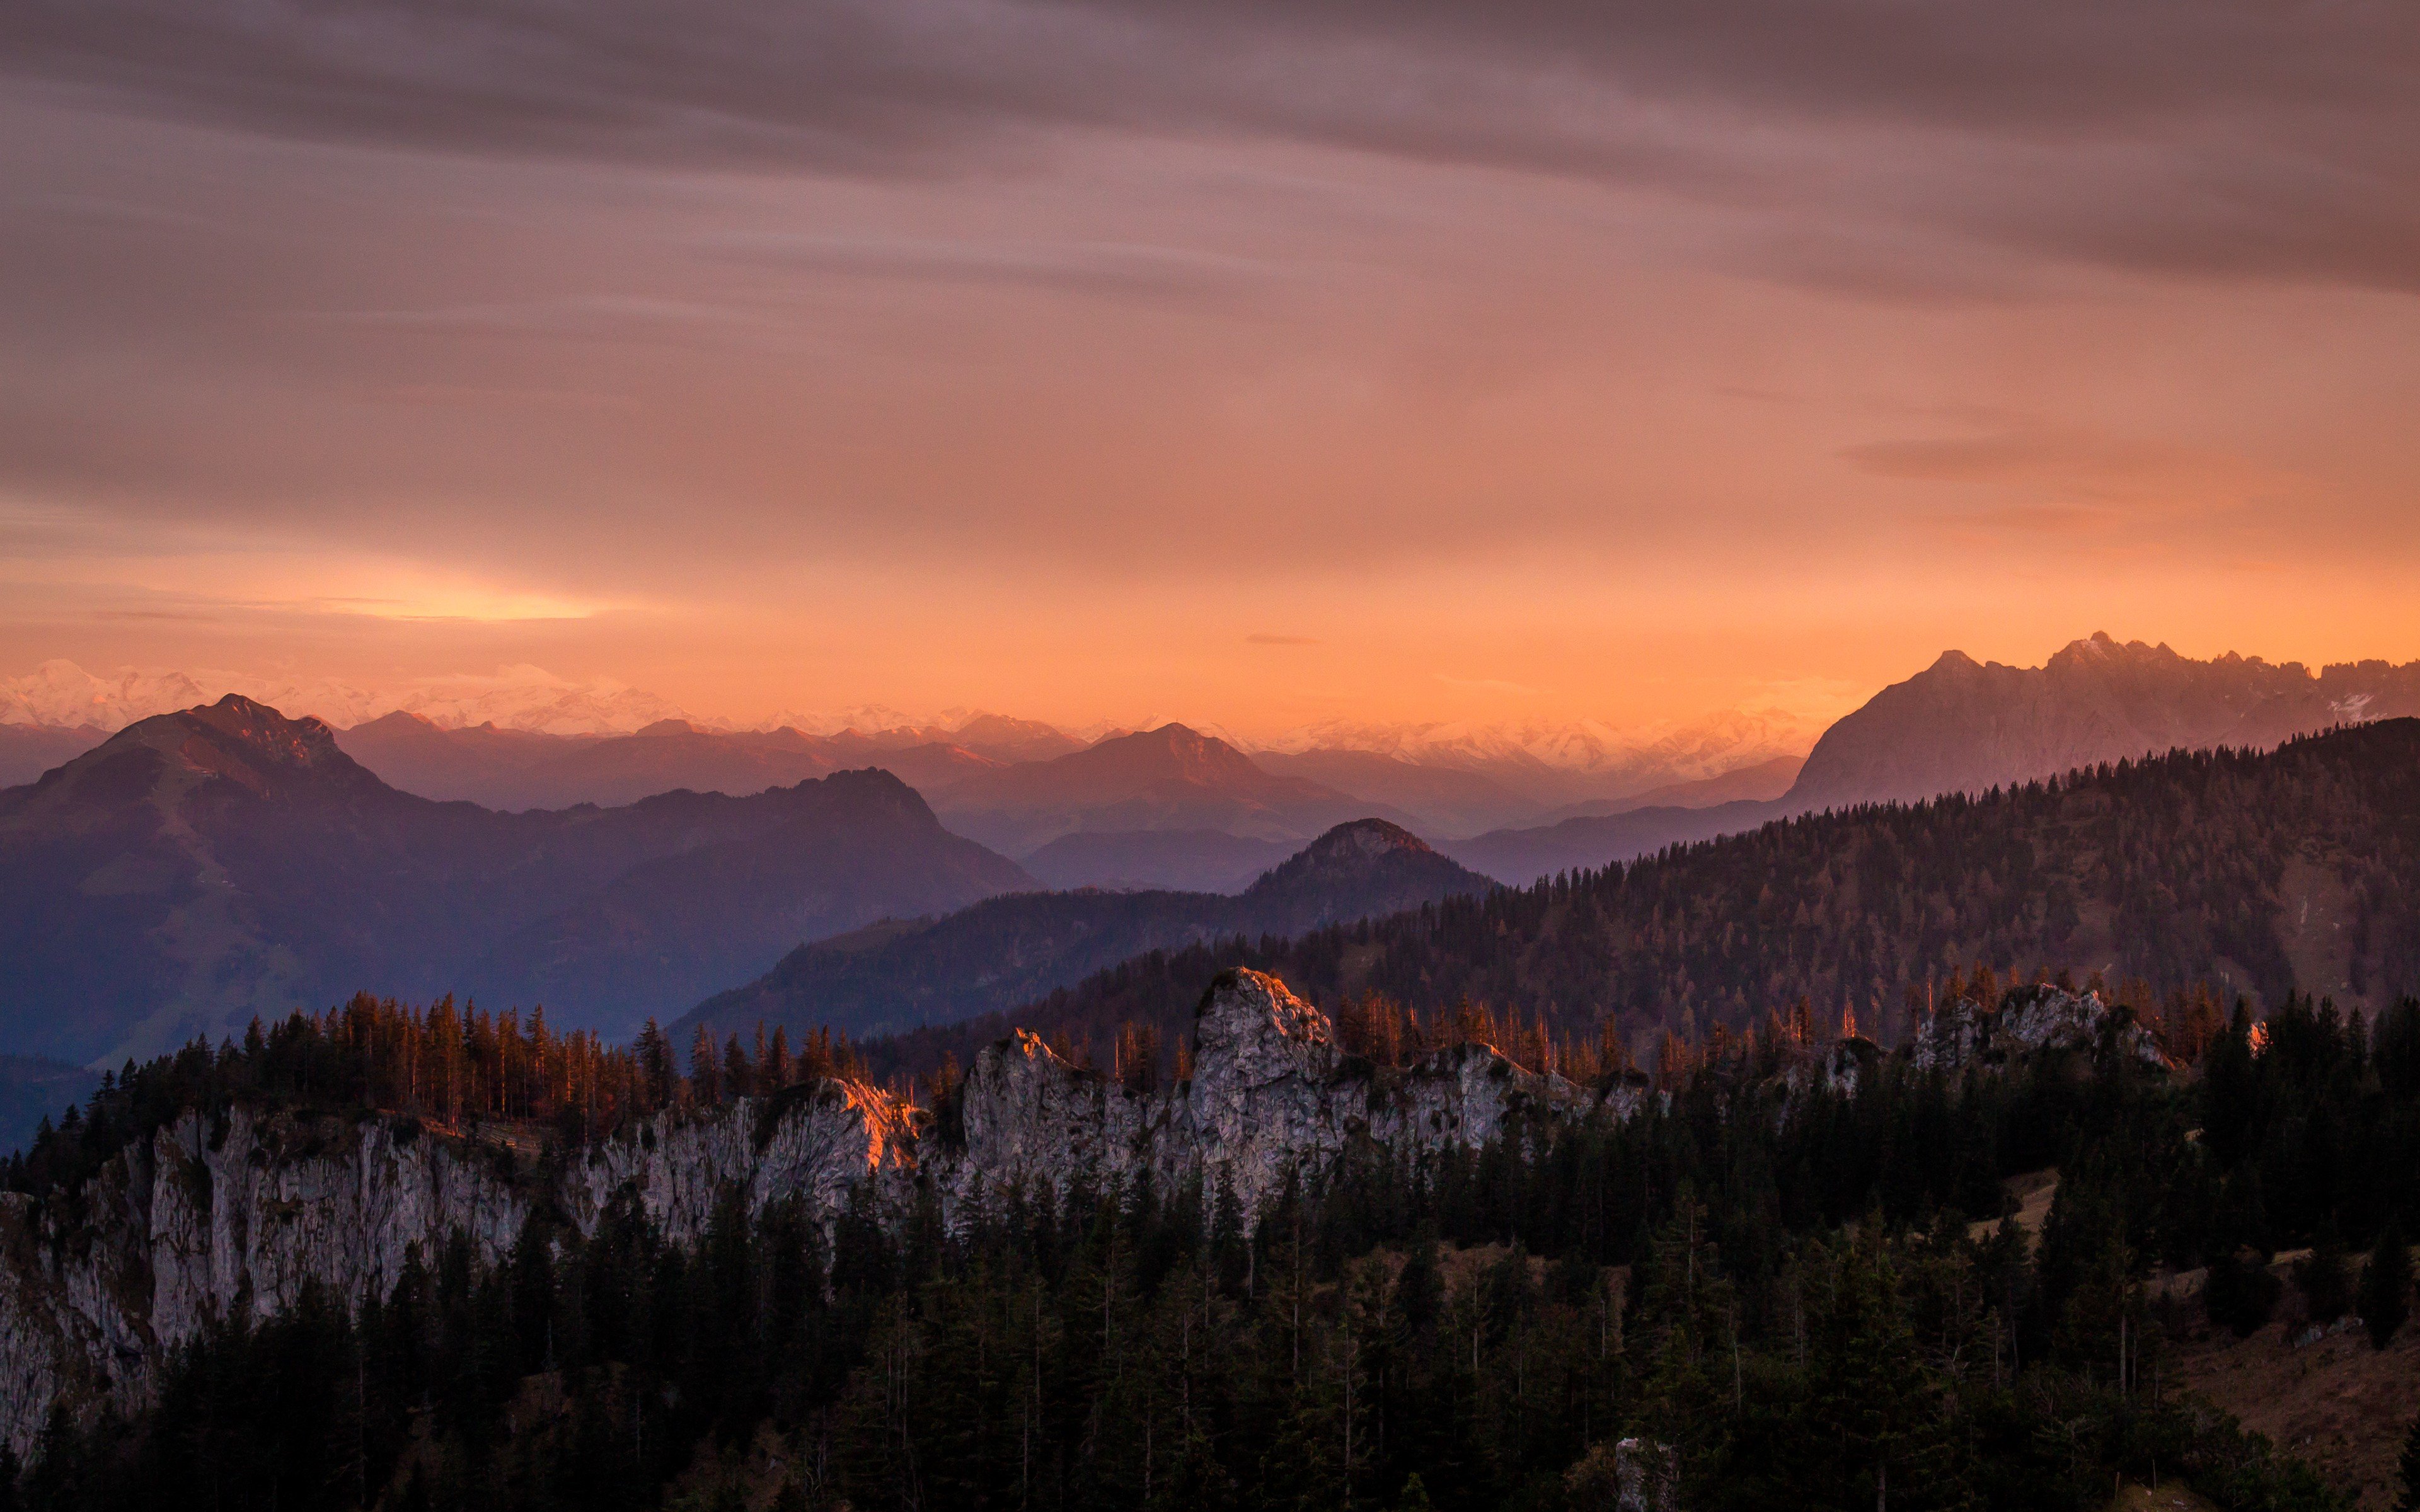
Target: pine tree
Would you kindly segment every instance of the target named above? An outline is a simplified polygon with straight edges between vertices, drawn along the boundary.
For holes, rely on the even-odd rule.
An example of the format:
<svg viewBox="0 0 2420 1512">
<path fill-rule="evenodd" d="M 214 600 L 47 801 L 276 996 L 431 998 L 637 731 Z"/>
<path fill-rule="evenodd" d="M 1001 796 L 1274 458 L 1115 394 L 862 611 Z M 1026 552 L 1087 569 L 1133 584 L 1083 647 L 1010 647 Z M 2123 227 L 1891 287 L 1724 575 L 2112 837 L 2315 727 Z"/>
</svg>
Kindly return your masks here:
<svg viewBox="0 0 2420 1512">
<path fill-rule="evenodd" d="M 2420 1418 L 2416 1416 L 2407 1436 L 2399 1465 L 2402 1492 L 2396 1504 L 2395 1512 L 2420 1512 Z"/>
<path fill-rule="evenodd" d="M 2412 1263 L 2398 1225 L 2391 1220 L 2383 1226 L 2362 1275 L 2358 1291 L 2358 1306 L 2374 1347 L 2383 1350 L 2409 1315 L 2409 1298 L 2412 1282 Z"/>
<path fill-rule="evenodd" d="M 2342 1243 L 2332 1216 L 2322 1222 L 2310 1255 L 2294 1266 L 2294 1280 L 2304 1298 L 2311 1322 L 2329 1323 L 2343 1316 L 2352 1303 L 2350 1279 Z"/>
</svg>

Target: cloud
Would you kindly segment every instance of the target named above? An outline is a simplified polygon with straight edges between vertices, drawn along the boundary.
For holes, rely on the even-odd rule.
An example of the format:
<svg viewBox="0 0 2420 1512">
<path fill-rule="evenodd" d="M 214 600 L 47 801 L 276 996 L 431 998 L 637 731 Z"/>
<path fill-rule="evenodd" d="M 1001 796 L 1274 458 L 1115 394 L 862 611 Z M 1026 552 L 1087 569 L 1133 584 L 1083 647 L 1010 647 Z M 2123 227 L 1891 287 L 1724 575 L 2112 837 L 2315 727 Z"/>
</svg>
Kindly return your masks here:
<svg viewBox="0 0 2420 1512">
<path fill-rule="evenodd" d="M 2180 8 L 2168 0 L 1946 0 L 1921 6 L 1821 0 L 1448 3 L 1059 0 L 495 0 L 439 7 L 400 0 L 21 0 L 0 12 L 0 69 L 36 86 L 79 91 L 121 111 L 199 118 L 285 136 L 461 152 L 939 178 L 1034 155 L 1067 129 L 1317 143 L 1423 161 L 1492 164 L 1647 187 L 1799 221 L 1839 214 L 1885 232 L 1868 248 L 1814 238 L 1809 277 L 1856 285 L 1855 262 L 1884 254 L 1893 227 L 2035 255 L 2193 275 L 2335 282 L 2412 289 L 2420 270 L 2420 11 L 2393 0 L 2298 7 L 2225 0 Z M 1765 253 L 1785 268 L 1794 255 L 1786 236 Z"/>
<path fill-rule="evenodd" d="M 2061 477 L 2110 478 L 2180 464 L 2184 461 L 2168 449 L 2132 440 L 2081 432 L 2023 427 L 1966 436 L 1898 439 L 1861 443 L 1843 448 L 1839 455 L 1859 471 L 1888 479 L 1933 483 L 1995 483 Z"/>
<path fill-rule="evenodd" d="M 1292 276 L 1292 270 L 1271 262 L 1182 247 L 1108 241 L 947 239 L 754 232 L 721 234 L 697 240 L 700 251 L 734 260 L 785 269 L 880 279 L 954 283 L 1022 285 L 1064 293 L 1159 295 L 1206 292 L 1245 281 Z"/>
</svg>

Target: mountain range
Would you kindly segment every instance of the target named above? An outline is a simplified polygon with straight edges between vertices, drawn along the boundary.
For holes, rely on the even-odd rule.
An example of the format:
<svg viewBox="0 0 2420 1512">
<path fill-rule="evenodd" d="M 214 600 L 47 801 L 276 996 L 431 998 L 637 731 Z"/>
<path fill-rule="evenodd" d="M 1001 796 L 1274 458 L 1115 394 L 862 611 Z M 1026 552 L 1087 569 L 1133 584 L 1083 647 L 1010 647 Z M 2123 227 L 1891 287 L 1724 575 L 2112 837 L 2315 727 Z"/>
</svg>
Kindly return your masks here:
<svg viewBox="0 0 2420 1512">
<path fill-rule="evenodd" d="M 1693 782 L 1807 751 L 1820 730 L 1820 722 L 1782 710 L 1731 710 L 1695 719 L 1625 730 L 1599 720 L 1380 724 L 1339 720 L 1313 725 L 1264 743 L 1267 749 L 1280 754 L 1348 751 L 1388 755 L 1413 766 L 1474 774 L 1533 803 L 1542 813 L 1591 799 L 1620 799 L 1674 784 Z"/>
<path fill-rule="evenodd" d="M 1768 801 L 1738 800 L 1699 810 L 1661 806 L 1482 834 L 1446 847 L 1466 863 L 1514 881 L 1621 860 L 1808 811 L 1985 790 L 2175 749 L 2269 748 L 2290 737 L 2350 723 L 2420 715 L 2420 660 L 2399 666 L 2378 660 L 2328 666 L 2315 675 L 2299 663 L 2273 664 L 2231 654 L 2207 662 L 2184 657 L 2164 644 L 2121 643 L 2103 633 L 2069 643 L 2040 668 L 2014 668 L 1948 651 L 1921 673 L 1887 687 L 1825 731 L 1784 794 Z"/>
<path fill-rule="evenodd" d="M 671 1011 L 769 966 L 799 943 L 885 918 L 936 913 L 1034 883 L 1011 861 L 945 830 L 912 788 L 878 770 L 841 773 L 741 796 L 674 791 L 628 807 L 507 814 L 400 793 L 346 754 L 328 727 L 231 695 L 209 706 L 139 721 L 33 784 L 0 795 L 0 1044 L 83 1063 L 169 1050 L 193 1036 L 240 1031 L 247 1018 L 326 1006 L 362 989 L 423 999 L 452 991 L 525 1008 L 547 1003 L 560 1025 L 625 1033 L 647 1011 Z"/>
<path fill-rule="evenodd" d="M 957 744 L 897 741 L 853 733 L 819 737 L 787 727 L 768 732 L 714 732 L 679 719 L 661 720 L 625 735 L 555 736 L 488 726 L 450 729 L 401 711 L 336 733 L 338 746 L 397 788 L 437 799 L 463 799 L 504 810 L 621 805 L 678 789 L 742 795 L 840 771 L 879 766 L 922 790 L 939 790 L 972 773 L 1002 765 L 1007 758 Z"/>
<path fill-rule="evenodd" d="M 1025 853 L 1059 837 L 1078 832 L 1213 829 L 1246 838 L 1281 841 L 1308 836 L 1377 810 L 1385 818 L 1410 818 L 1315 781 L 1269 772 L 1231 744 L 1172 722 L 1154 730 L 1109 737 L 1081 750 L 1043 762 L 1019 764 L 969 775 L 932 795 L 936 809 L 959 832 L 1012 854 Z"/>
<path fill-rule="evenodd" d="M 100 744 L 108 733 L 89 725 L 66 726 L 0 723 L 0 789 L 32 782 L 44 772 Z"/>
<path fill-rule="evenodd" d="M 562 734 L 628 732 L 682 712 L 661 698 L 609 681 L 579 682 L 528 665 L 504 667 L 489 675 L 467 674 L 424 679 L 377 692 L 332 679 L 253 675 L 221 671 L 123 668 L 111 674 L 92 674 L 70 660 L 54 659 L 21 676 L 0 680 L 0 723 L 70 728 L 86 724 L 110 733 L 141 719 L 197 706 L 231 692 L 298 716 L 310 714 L 336 727 L 352 726 L 399 709 L 451 728 L 493 722 L 504 728 Z"/>
<path fill-rule="evenodd" d="M 1105 883 L 1143 892 L 1231 897 L 1312 836 L 1357 819 L 1450 836 L 1439 816 L 1474 820 L 1528 799 L 1487 772 L 1413 760 L 1460 758 L 1442 735 L 1413 752 L 1323 747 L 1258 756 L 1179 723 L 1078 745 L 1049 727 L 986 715 L 868 733 L 725 732 L 662 718 L 624 733 L 554 733 L 392 711 L 340 733 L 231 695 L 213 705 L 140 720 L 0 797 L 0 943 L 13 970 L 0 984 L 0 1045 L 75 1061 L 162 1047 L 367 986 L 409 997 L 471 992 L 616 1032 L 757 978 L 801 946 L 882 921 L 933 918 L 1001 893 Z M 1942 793 L 1971 793 L 2179 747 L 2270 747 L 2293 733 L 2420 710 L 2420 663 L 2304 667 L 2234 656 L 2206 662 L 2102 635 L 2070 644 L 2039 669 L 2006 668 L 1950 654 L 1832 726 L 1780 796 L 1764 797 L 1790 773 L 1788 755 L 1619 799 L 1579 800 L 1590 810 L 1438 842 L 1437 849 L 1472 873 L 1521 882 L 1751 829 L 1778 818 Z M 100 732 L 0 722 L 0 752 L 44 764 Z M 1136 939 L 1205 912 L 1163 902 L 1134 904 Z M 1032 929 L 1057 939 L 1056 914 Z"/>
<path fill-rule="evenodd" d="M 1382 820 L 1367 819 L 1338 825 L 1233 896 L 1171 890 L 1019 893 L 989 899 L 939 919 L 885 923 L 803 946 L 757 980 L 711 997 L 671 1026 L 674 1043 L 685 1047 L 699 1026 L 722 1036 L 785 1026 L 794 1037 L 822 1025 L 858 1036 L 959 1022 L 1036 999 L 1125 959 L 1233 937 L 1285 936 L 1491 890 L 1497 884 L 1439 854 L 1408 831 Z"/>
<path fill-rule="evenodd" d="M 2420 661 L 2396 667 L 2381 660 L 2329 666 L 2315 675 L 2299 663 L 2273 664 L 2231 654 L 2205 662 L 2183 657 L 2169 648 L 2096 635 L 2068 644 L 2040 668 L 2015 668 L 1947 651 L 1925 671 L 1885 689 L 1823 733 L 1782 802 L 1793 811 L 1867 802 L 1902 801 L 2038 779 L 2079 767 L 2177 748 L 2266 748 L 2292 736 L 2350 722 L 2420 714 Z"/>
<path fill-rule="evenodd" d="M 1887 1044 L 1953 970 L 2102 972 L 2114 995 L 2151 1013 L 2161 995 L 2208 988 L 2222 1007 L 2241 994 L 2264 1011 L 2303 992 L 2373 1012 L 2420 990 L 2420 899 L 2407 882 L 2420 865 L 2420 719 L 2399 718 L 2296 739 L 2270 752 L 2188 752 L 2080 771 L 2047 784 L 1807 814 L 1645 857 L 1287 938 L 1224 939 L 1137 956 L 1005 1013 L 860 1043 L 876 1072 L 929 1072 L 954 1056 L 962 1064 L 1010 1024 L 1101 1052 L 1128 1026 L 1151 1026 L 1168 1041 L 1185 1031 L 1204 982 L 1232 966 L 1273 972 L 1326 1009 L 1371 992 L 1431 1015 L 1469 998 L 1513 1023 L 1592 1041 L 1608 1033 L 1648 1063 L 1665 1031 L 1700 1041 L 1718 1026 L 1735 1036 L 1806 997 L 1827 1025 L 1848 1016 Z"/>
</svg>

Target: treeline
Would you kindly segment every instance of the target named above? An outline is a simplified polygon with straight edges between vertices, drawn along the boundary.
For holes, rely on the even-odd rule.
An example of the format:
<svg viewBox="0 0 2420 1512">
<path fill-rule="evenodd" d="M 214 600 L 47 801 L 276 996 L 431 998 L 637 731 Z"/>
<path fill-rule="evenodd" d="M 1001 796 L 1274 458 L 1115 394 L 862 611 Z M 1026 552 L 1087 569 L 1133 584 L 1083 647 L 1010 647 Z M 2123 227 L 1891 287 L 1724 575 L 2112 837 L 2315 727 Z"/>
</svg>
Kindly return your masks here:
<svg viewBox="0 0 2420 1512">
<path fill-rule="evenodd" d="M 417 1119 L 451 1132 L 487 1121 L 538 1122 L 572 1144 L 597 1139 L 635 1119 L 671 1109 L 702 1109 L 821 1077 L 864 1078 L 867 1069 L 847 1038 L 818 1029 L 793 1050 L 783 1029 L 717 1042 L 701 1026 L 685 1060 L 651 1020 L 630 1047 L 608 1046 L 590 1031 L 554 1032 L 539 1009 L 524 1019 L 511 1010 L 493 1014 L 443 998 L 423 1010 L 362 994 L 325 1014 L 295 1014 L 269 1027 L 255 1019 L 243 1038 L 213 1048 L 199 1040 L 172 1056 L 107 1074 L 82 1108 L 70 1108 L 55 1127 L 45 1118 L 26 1149 L 0 1162 L 0 1189 L 36 1194 L 75 1190 L 118 1150 L 193 1110 L 210 1115 L 241 1102 L 349 1117 L 378 1112 Z"/>
<path fill-rule="evenodd" d="M 2273 1006 L 2302 986 L 2293 966 L 2286 896 L 2309 894 L 2346 949 L 2343 975 L 2355 996 L 2379 1004 L 2420 990 L 2420 722 L 2403 718 L 2298 740 L 2269 753 L 2181 752 L 1976 796 L 1816 814 L 1615 865 L 1295 937 L 1235 938 L 1135 958 L 1011 1012 L 861 1042 L 874 1070 L 926 1072 L 1018 1027 L 1064 1036 L 1102 1057 L 1124 1024 L 1152 1024 L 1168 1044 L 1187 1030 L 1202 981 L 1236 964 L 1271 972 L 1326 1011 L 1367 992 L 1430 1014 L 1467 1000 L 1575 1040 L 1599 1041 L 1606 1020 L 1636 1057 L 1668 1031 L 1700 1043 L 1718 1026 L 1736 1035 L 1807 997 L 1829 1024 L 1851 1012 L 1867 1034 L 1888 1045 L 1905 1029 L 1911 1002 L 1938 997 L 1948 971 L 1980 960 L 2009 975 L 2066 962 L 2102 962 L 2110 981 L 2140 980 L 2161 996 L 2203 986 Z"/>
<path fill-rule="evenodd" d="M 1624 1123 L 1528 1127 L 1487 1148 L 1412 1162 L 1367 1148 L 1249 1215 L 1224 1190 L 1013 1192 L 954 1237 L 925 1199 L 897 1223 L 860 1195 L 826 1231 L 785 1202 L 752 1215 L 728 1193 L 694 1251 L 668 1245 L 627 1196 L 584 1238 L 541 1204 L 504 1263 L 481 1267 L 462 1242 L 413 1263 L 395 1295 L 351 1312 L 323 1297 L 260 1327 L 218 1323 L 168 1365 L 157 1407 L 132 1422 L 54 1420 L 17 1490 L 30 1507 L 850 1508 L 1564 1509 L 1606 1505 L 1613 1442 L 1636 1434 L 1673 1447 L 1687 1507 L 2097 1508 L 2116 1476 L 2185 1478 L 2229 1512 L 2349 1507 L 2308 1472 L 2168 1389 L 2164 1350 L 2180 1333 L 2282 1307 L 2325 1317 L 2340 1281 L 2383 1345 L 2409 1308 L 2409 1227 L 2420 1205 L 2420 1005 L 2405 1001 L 2372 1024 L 2298 998 L 2262 1024 L 2234 1014 L 2191 1084 L 2091 1051 L 2040 1054 L 2001 1074 L 1922 1075 L 1889 1060 L 1843 1098 L 1820 1088 L 1784 1103 L 1781 1042 L 1753 1034 L 1707 1057 L 1671 1103 Z M 2323 1254 L 2368 1247 L 2367 1266 L 2305 1266 L 2292 1293 L 2182 1301 L 2147 1284 L 2155 1264 L 2268 1271 L 2273 1248 L 2319 1237 Z M 2064 1178 L 2038 1243 L 2001 1216 L 2004 1177 L 2055 1165 Z"/>
</svg>

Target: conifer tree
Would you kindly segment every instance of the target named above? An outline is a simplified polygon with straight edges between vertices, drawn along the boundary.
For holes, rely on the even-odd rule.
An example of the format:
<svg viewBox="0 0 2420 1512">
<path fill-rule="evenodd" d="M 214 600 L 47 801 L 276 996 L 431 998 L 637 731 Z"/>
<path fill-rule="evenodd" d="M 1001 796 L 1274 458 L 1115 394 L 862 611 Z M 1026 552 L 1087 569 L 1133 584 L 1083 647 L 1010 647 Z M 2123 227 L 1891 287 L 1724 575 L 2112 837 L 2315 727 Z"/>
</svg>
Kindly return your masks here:
<svg viewBox="0 0 2420 1512">
<path fill-rule="evenodd" d="M 2409 1299 L 2412 1283 L 2412 1262 L 2398 1224 L 2391 1220 L 2383 1226 L 2364 1270 L 2358 1291 L 2358 1307 L 2375 1349 L 2383 1350 L 2409 1316 Z"/>
<path fill-rule="evenodd" d="M 2416 1416 L 2407 1435 L 2399 1464 L 2399 1474 L 2402 1484 L 2402 1491 L 2396 1504 L 2395 1512 L 2420 1512 L 2420 1416 Z"/>
<path fill-rule="evenodd" d="M 2304 1299 L 2311 1322 L 2327 1324 L 2343 1316 L 2352 1303 L 2350 1281 L 2344 1248 L 2332 1216 L 2323 1220 L 2309 1255 L 2294 1266 L 2294 1279 Z"/>
</svg>

